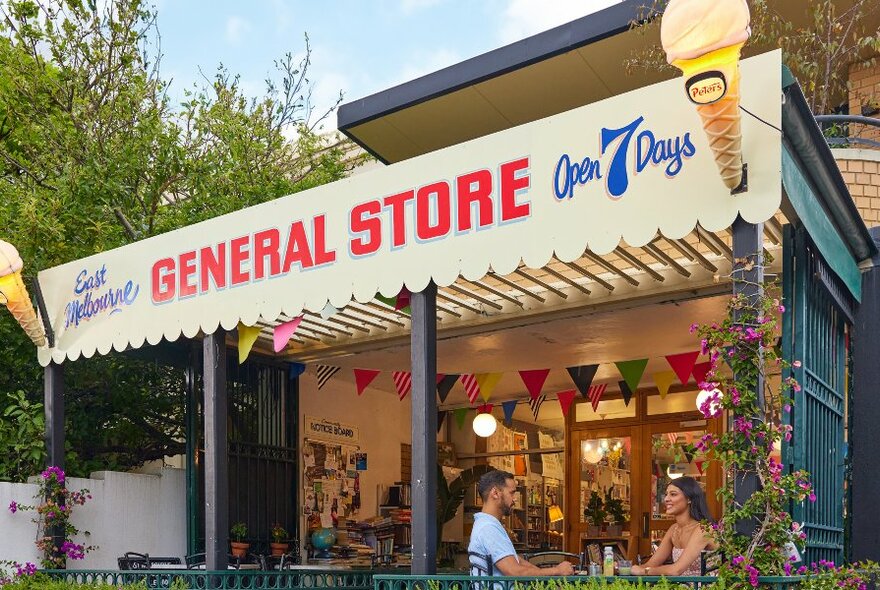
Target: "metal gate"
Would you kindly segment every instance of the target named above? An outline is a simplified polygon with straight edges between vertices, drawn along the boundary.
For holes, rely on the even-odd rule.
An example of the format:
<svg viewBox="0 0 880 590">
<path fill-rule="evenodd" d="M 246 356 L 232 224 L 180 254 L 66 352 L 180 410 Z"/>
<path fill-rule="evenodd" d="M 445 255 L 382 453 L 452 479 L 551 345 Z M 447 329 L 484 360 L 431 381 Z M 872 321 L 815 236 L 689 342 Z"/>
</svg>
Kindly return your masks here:
<svg viewBox="0 0 880 590">
<path fill-rule="evenodd" d="M 783 460 L 790 470 L 805 469 L 810 473 L 817 498 L 815 502 L 806 501 L 792 506 L 791 513 L 795 521 L 804 523 L 808 541 L 804 560 L 807 564 L 824 559 L 840 563 L 843 557 L 846 473 L 845 431 L 848 395 L 848 333 L 852 320 L 852 301 L 849 294 L 828 266 L 803 228 L 793 228 L 789 224 L 786 228 L 783 244 L 783 293 L 786 310 L 783 320 L 783 343 L 785 358 L 791 361 L 800 361 L 800 367 L 790 367 L 791 374 L 801 386 L 800 391 L 792 392 L 794 400 L 792 412 L 787 417 L 794 429 L 791 442 L 783 446 Z"/>
</svg>

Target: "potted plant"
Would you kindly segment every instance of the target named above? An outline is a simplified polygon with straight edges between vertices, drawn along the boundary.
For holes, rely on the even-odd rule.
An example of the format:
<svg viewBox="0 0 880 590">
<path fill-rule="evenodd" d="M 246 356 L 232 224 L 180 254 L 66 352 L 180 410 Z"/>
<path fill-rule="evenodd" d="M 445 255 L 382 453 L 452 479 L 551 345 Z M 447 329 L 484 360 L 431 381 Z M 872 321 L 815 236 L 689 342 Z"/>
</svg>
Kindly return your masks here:
<svg viewBox="0 0 880 590">
<path fill-rule="evenodd" d="M 588 523 L 587 535 L 591 537 L 598 537 L 601 531 L 601 527 L 606 517 L 606 513 L 603 507 L 603 502 L 597 491 L 592 491 L 586 507 L 584 511 L 584 516 Z"/>
<path fill-rule="evenodd" d="M 238 522 L 233 525 L 230 530 L 231 546 L 231 552 L 233 556 L 240 558 L 244 558 L 248 551 L 250 544 L 245 542 L 248 532 L 247 524 L 243 522 Z"/>
<path fill-rule="evenodd" d="M 619 537 L 622 533 L 622 528 L 625 518 L 622 499 L 618 498 L 612 498 L 610 488 L 606 493 L 604 508 L 608 512 L 609 522 L 607 529 L 608 535 L 614 537 Z"/>
<path fill-rule="evenodd" d="M 284 527 L 277 523 L 275 523 L 270 530 L 271 534 L 272 542 L 270 543 L 271 555 L 277 557 L 286 553 L 289 547 L 288 538 L 288 533 Z"/>
</svg>

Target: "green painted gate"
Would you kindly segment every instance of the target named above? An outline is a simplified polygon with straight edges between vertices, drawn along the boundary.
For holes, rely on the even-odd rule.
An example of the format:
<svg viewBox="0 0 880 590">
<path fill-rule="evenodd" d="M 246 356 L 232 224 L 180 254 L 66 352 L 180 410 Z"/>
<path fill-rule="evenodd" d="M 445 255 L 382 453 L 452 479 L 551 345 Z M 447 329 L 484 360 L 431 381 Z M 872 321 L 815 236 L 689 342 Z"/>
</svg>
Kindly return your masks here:
<svg viewBox="0 0 880 590">
<path fill-rule="evenodd" d="M 799 367 L 791 367 L 790 372 L 802 387 L 791 394 L 794 400 L 792 412 L 785 416 L 793 427 L 792 442 L 783 445 L 783 460 L 790 470 L 805 469 L 810 472 L 817 499 L 793 505 L 790 510 L 795 521 L 804 523 L 808 545 L 803 559 L 807 564 L 824 559 L 840 563 L 844 554 L 845 477 L 846 469 L 845 431 L 848 394 L 848 333 L 852 320 L 852 300 L 850 294 L 826 263 L 804 229 L 787 225 L 783 242 L 783 296 L 786 309 L 783 320 L 783 346 L 785 359 L 801 362 Z"/>
</svg>

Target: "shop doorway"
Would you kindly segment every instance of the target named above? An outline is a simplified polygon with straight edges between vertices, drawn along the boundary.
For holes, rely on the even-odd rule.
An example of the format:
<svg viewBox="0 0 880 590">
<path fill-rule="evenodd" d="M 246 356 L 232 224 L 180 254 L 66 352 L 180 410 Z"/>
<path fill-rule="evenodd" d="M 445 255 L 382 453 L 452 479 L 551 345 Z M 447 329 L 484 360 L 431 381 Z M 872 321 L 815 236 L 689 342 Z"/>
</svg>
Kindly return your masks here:
<svg viewBox="0 0 880 590">
<path fill-rule="evenodd" d="M 720 420 L 705 420 L 697 411 L 687 411 L 688 406 L 695 408 L 696 390 L 672 392 L 662 399 L 656 391 L 636 392 L 627 405 L 621 397 L 608 396 L 594 411 L 588 401 L 581 402 L 570 415 L 567 450 L 567 507 L 566 546 L 569 551 L 586 552 L 589 560 L 597 561 L 604 546 L 611 546 L 622 556 L 632 560 L 650 555 L 673 521 L 665 515 L 663 500 L 666 488 L 672 480 L 685 475 L 695 478 L 704 487 L 712 514 L 717 518 L 720 514 L 716 493 L 722 481 L 719 466 L 707 461 L 703 453 L 689 451 L 689 444 L 699 441 L 705 434 L 719 432 Z"/>
</svg>

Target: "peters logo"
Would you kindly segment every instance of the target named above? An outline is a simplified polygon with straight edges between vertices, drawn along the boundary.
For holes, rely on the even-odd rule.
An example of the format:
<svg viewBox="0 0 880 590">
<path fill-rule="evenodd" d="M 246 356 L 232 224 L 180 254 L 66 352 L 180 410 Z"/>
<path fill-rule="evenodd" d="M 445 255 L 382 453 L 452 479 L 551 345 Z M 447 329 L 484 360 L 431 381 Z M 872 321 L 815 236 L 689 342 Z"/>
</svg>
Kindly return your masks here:
<svg viewBox="0 0 880 590">
<path fill-rule="evenodd" d="M 727 87 L 724 75 L 718 71 L 711 71 L 702 73 L 690 79 L 686 82 L 686 87 L 688 96 L 691 101 L 697 104 L 710 104 L 719 100 L 726 94 Z"/>
<path fill-rule="evenodd" d="M 124 308 L 133 304 L 139 293 L 139 286 L 129 279 L 122 287 L 111 286 L 108 281 L 106 264 L 97 269 L 83 269 L 77 276 L 73 287 L 74 299 L 68 302 L 65 308 L 65 327 L 78 327 L 81 322 L 90 320 L 98 315 L 106 312 L 111 315 L 121 312 Z"/>
</svg>

